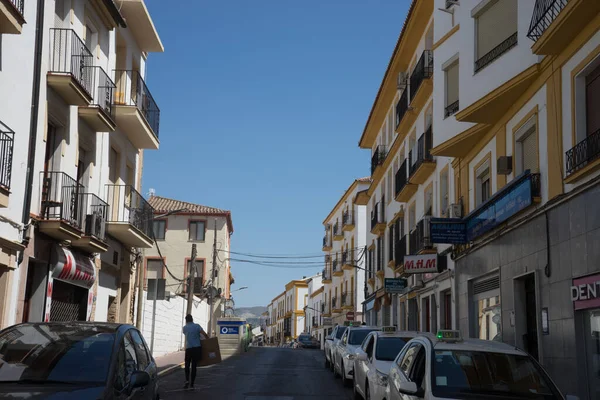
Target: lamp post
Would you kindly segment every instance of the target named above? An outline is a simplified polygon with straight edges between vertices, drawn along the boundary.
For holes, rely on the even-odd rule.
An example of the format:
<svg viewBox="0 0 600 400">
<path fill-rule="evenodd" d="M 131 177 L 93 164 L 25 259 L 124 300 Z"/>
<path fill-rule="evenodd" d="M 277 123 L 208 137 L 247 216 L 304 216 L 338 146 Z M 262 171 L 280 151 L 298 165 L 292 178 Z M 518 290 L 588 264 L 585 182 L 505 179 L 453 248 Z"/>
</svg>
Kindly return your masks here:
<svg viewBox="0 0 600 400">
<path fill-rule="evenodd" d="M 247 289 L 249 288 L 246 286 L 244 286 L 242 287 L 230 292 L 230 299 L 232 299 L 231 294 L 232 293 Z M 234 317 L 235 315 L 235 311 L 234 307 L 229 307 L 232 309 L 233 315 Z"/>
</svg>

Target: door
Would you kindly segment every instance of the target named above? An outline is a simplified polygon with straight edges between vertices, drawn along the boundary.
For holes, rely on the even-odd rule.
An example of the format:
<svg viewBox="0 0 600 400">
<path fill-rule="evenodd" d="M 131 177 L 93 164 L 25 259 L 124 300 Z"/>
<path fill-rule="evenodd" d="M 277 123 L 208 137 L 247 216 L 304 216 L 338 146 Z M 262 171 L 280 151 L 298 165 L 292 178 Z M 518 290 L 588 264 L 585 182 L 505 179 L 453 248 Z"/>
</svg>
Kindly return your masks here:
<svg viewBox="0 0 600 400">
<path fill-rule="evenodd" d="M 590 399 L 596 399 L 600 398 L 600 309 L 586 311 L 584 318 L 584 330 L 585 344 L 587 380 Z"/>
<path fill-rule="evenodd" d="M 539 360 L 538 343 L 537 318 L 536 292 L 535 289 L 535 274 L 529 274 L 525 280 L 526 321 L 526 336 L 525 341 L 526 351 L 532 355 L 537 360 Z"/>
<path fill-rule="evenodd" d="M 87 316 L 87 310 L 88 290 L 59 280 L 55 279 L 53 285 L 50 313 L 50 322 L 61 321 L 65 322 L 72 321 L 85 321 Z"/>
</svg>

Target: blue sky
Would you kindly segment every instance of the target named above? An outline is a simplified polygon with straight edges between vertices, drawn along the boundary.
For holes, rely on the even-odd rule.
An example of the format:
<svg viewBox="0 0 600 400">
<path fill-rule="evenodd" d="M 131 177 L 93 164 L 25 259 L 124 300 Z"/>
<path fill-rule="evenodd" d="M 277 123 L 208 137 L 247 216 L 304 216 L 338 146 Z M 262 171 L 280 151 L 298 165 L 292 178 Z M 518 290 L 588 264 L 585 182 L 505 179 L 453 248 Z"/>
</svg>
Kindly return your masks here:
<svg viewBox="0 0 600 400">
<path fill-rule="evenodd" d="M 232 251 L 265 254 L 321 254 L 323 220 L 354 178 L 369 175 L 370 151 L 358 149 L 358 142 L 409 6 L 409 0 L 330 0 L 293 2 L 286 0 L 261 0 L 179 1 L 145 0 L 165 47 L 165 53 L 149 55 L 146 81 L 161 110 L 160 151 L 146 151 L 144 163 L 143 191 L 154 188 L 158 195 L 231 210 L 235 232 L 232 238 Z M 283 269 L 231 262 L 236 282 L 232 290 L 244 286 L 250 287 L 233 295 L 237 306 L 267 305 L 283 288 L 288 281 L 319 272 L 322 266 L 309 269 Z"/>
</svg>

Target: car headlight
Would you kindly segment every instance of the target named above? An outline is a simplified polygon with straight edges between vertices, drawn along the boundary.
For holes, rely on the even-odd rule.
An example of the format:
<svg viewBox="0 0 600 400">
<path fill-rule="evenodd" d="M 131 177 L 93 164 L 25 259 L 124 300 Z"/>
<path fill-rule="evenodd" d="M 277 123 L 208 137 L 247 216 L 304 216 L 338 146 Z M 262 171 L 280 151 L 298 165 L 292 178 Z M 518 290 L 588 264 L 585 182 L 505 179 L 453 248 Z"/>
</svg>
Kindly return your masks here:
<svg viewBox="0 0 600 400">
<path fill-rule="evenodd" d="M 385 374 L 377 370 L 376 371 L 376 382 L 379 386 L 383 386 L 383 387 L 387 386 L 388 382 L 388 376 Z"/>
<path fill-rule="evenodd" d="M 353 354 L 348 354 L 344 357 L 349 360 L 353 360 L 355 359 L 355 355 Z"/>
</svg>

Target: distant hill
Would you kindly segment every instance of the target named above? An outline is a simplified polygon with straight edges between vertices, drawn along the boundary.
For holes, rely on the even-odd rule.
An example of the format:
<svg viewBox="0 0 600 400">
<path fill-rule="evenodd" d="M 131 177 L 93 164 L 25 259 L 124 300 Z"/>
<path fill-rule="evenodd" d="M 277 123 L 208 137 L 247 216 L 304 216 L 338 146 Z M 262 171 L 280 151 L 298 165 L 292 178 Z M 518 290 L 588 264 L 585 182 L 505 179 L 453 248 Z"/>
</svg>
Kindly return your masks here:
<svg viewBox="0 0 600 400">
<path fill-rule="evenodd" d="M 267 307 L 261 306 L 256 306 L 254 307 L 240 307 L 235 309 L 235 315 L 239 317 L 246 318 L 246 321 L 254 326 L 260 326 L 260 317 L 263 312 L 267 311 Z"/>
</svg>

